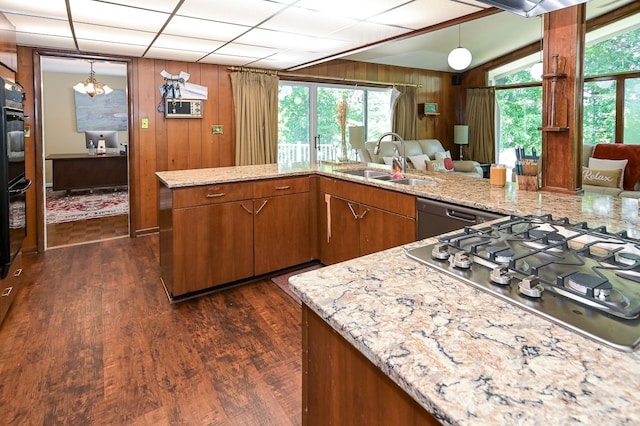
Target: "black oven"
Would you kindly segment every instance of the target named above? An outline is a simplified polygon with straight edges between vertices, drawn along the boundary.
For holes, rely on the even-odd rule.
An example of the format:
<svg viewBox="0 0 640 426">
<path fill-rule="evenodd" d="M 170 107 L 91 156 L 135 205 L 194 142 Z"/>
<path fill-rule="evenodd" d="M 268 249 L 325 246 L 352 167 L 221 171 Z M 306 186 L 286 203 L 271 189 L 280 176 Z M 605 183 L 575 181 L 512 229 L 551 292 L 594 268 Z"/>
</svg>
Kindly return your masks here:
<svg viewBox="0 0 640 426">
<path fill-rule="evenodd" d="M 10 82 L 0 78 L 2 89 L 0 93 L 0 104 L 2 108 L 2 113 L 0 119 L 0 278 L 5 278 L 12 262 L 19 251 L 26 234 L 26 191 L 32 183 L 25 178 L 25 155 L 23 97 L 22 87 L 18 84 Z"/>
</svg>

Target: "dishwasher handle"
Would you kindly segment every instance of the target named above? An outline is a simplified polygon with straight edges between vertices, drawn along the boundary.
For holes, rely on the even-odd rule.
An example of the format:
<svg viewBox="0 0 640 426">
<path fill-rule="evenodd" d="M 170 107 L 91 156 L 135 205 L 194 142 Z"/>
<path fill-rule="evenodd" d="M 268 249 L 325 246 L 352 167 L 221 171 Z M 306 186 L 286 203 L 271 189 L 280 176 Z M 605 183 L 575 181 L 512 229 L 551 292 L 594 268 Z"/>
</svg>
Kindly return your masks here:
<svg viewBox="0 0 640 426">
<path fill-rule="evenodd" d="M 471 223 L 475 224 L 478 223 L 476 215 L 468 214 L 469 213 L 464 213 L 460 211 L 448 208 L 446 210 L 446 215 L 451 218 Z"/>
</svg>

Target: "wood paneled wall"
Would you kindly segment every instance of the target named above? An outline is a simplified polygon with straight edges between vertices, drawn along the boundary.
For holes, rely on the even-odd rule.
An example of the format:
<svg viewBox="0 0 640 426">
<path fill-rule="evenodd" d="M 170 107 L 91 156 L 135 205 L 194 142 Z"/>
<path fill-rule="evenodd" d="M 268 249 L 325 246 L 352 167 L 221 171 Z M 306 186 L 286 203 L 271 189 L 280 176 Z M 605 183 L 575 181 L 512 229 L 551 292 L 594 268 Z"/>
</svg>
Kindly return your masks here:
<svg viewBox="0 0 640 426">
<path fill-rule="evenodd" d="M 130 143 L 129 148 L 131 219 L 132 235 L 139 235 L 157 231 L 157 171 L 230 166 L 235 163 L 235 127 L 229 66 L 138 58 L 129 61 L 129 93 L 131 117 Z M 422 85 L 418 92 L 418 102 L 436 102 L 441 113 L 437 118 L 422 118 L 419 125 L 419 138 L 436 138 L 455 153 L 453 142 L 453 125 L 458 123 L 455 112 L 455 99 L 458 86 L 452 85 L 450 73 L 338 60 L 298 71 L 297 74 L 401 83 L 418 83 Z M 191 75 L 188 81 L 208 87 L 208 99 L 203 103 L 203 119 L 166 119 L 157 108 L 161 98 L 159 87 L 165 82 L 160 73 L 163 69 L 174 75 L 184 70 Z M 35 159 L 42 151 L 40 132 L 34 125 L 36 113 L 34 98 L 40 94 L 35 86 L 34 73 L 39 71 L 37 50 L 29 47 L 18 47 L 18 78 L 26 88 L 28 113 L 31 117 L 33 149 L 27 156 L 27 174 L 32 177 L 39 173 Z M 43 200 L 41 196 L 36 210 L 36 195 L 32 200 L 28 218 L 29 234 L 24 246 L 35 251 L 44 231 L 43 222 L 36 233 L 36 212 L 40 211 Z M 211 125 L 224 125 L 224 135 L 211 135 Z M 142 118 L 149 120 L 148 128 L 142 128 Z"/>
</svg>

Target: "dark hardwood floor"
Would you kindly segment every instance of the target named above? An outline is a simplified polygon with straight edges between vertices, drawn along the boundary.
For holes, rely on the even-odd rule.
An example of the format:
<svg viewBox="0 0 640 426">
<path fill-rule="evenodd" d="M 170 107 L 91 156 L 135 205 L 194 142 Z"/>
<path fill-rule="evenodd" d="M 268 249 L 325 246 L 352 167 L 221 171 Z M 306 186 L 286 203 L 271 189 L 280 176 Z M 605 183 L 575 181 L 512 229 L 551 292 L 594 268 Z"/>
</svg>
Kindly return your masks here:
<svg viewBox="0 0 640 426">
<path fill-rule="evenodd" d="M 26 284 L 19 292 L 0 331 L 0 400 L 2 425 L 297 425 L 301 423 L 301 307 L 270 280 L 259 281 L 174 305 L 169 304 L 160 284 L 157 234 L 133 239 L 126 238 L 60 248 L 36 255 L 24 255 L 23 264 Z"/>
<path fill-rule="evenodd" d="M 125 237 L 129 235 L 128 219 L 128 215 L 123 215 L 111 216 L 60 223 L 47 224 L 46 228 L 47 234 L 47 247 L 50 248 L 96 241 L 120 237 Z"/>
</svg>

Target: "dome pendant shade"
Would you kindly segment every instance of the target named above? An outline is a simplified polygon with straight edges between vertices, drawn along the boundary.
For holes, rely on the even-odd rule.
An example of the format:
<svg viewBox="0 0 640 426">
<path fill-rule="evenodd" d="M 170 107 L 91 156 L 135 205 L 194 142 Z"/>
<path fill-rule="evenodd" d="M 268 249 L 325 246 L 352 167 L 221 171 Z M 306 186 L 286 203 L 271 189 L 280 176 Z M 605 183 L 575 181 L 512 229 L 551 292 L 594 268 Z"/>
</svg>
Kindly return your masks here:
<svg viewBox="0 0 640 426">
<path fill-rule="evenodd" d="M 542 61 L 540 61 L 532 66 L 530 69 L 530 74 L 534 79 L 538 80 L 542 78 L 543 72 L 543 65 Z"/>
<path fill-rule="evenodd" d="M 468 67 L 471 63 L 472 59 L 472 55 L 469 50 L 463 47 L 457 47 L 450 52 L 448 56 L 448 62 L 449 66 L 455 70 L 462 70 Z"/>
</svg>

